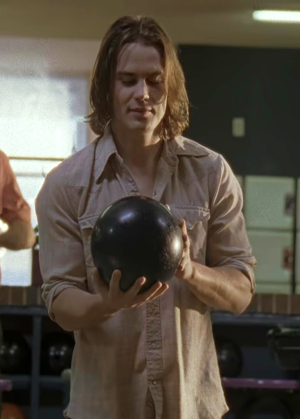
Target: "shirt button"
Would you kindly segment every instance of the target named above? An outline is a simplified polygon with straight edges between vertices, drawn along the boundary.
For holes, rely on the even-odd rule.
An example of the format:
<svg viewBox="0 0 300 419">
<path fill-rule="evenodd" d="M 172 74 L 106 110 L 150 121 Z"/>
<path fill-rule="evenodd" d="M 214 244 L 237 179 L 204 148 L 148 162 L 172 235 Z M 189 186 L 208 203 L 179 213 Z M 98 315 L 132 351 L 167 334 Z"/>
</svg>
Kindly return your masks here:
<svg viewBox="0 0 300 419">
<path fill-rule="evenodd" d="M 153 192 L 153 196 L 156 196 L 157 193 L 155 189 Z"/>
<path fill-rule="evenodd" d="M 154 386 L 157 384 L 157 381 L 153 380 L 152 383 Z"/>
</svg>

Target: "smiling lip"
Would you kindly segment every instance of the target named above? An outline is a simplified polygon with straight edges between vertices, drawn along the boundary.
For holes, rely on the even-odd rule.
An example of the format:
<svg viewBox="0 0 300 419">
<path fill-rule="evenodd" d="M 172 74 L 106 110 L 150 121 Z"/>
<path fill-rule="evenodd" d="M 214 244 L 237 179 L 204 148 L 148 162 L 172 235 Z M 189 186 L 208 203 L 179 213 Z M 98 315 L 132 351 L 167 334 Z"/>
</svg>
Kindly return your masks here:
<svg viewBox="0 0 300 419">
<path fill-rule="evenodd" d="M 148 112 L 152 112 L 151 108 L 134 108 L 130 109 L 131 112 L 135 112 L 143 114 Z"/>
</svg>

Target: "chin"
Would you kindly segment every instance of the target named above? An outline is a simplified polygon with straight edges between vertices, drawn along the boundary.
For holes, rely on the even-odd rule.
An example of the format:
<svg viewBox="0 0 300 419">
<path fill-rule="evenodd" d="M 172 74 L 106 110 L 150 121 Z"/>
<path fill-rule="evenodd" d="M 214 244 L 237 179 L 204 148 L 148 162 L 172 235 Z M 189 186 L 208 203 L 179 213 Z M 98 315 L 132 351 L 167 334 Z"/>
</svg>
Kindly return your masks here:
<svg viewBox="0 0 300 419">
<path fill-rule="evenodd" d="M 155 128 L 152 123 L 150 123 L 147 121 L 135 121 L 127 125 L 130 130 L 138 130 L 147 132 L 148 131 L 154 131 L 155 129 Z"/>
</svg>

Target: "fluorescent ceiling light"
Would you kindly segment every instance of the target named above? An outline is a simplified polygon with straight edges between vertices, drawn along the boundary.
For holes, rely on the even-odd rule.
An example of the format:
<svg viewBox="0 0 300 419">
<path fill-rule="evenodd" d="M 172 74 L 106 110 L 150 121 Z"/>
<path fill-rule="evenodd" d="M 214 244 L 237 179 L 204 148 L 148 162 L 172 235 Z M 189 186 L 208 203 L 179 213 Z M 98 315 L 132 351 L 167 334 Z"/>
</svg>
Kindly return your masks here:
<svg viewBox="0 0 300 419">
<path fill-rule="evenodd" d="M 300 23 L 300 11 L 268 10 L 259 10 L 261 11 L 257 11 L 253 12 L 253 18 L 256 20 L 266 21 L 279 22 L 283 22 Z"/>
</svg>

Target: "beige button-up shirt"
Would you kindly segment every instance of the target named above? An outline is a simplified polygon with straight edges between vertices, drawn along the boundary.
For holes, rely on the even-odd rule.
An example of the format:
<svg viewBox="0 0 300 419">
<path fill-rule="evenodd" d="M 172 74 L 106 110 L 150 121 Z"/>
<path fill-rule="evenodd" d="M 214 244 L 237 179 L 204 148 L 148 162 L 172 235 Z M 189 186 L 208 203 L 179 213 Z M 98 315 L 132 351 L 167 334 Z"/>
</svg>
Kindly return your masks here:
<svg viewBox="0 0 300 419">
<path fill-rule="evenodd" d="M 123 310 L 96 327 L 74 332 L 76 341 L 72 365 L 70 402 L 65 415 L 73 419 L 219 419 L 228 410 L 222 388 L 212 331 L 210 308 L 196 298 L 183 282 L 174 277 L 169 283 L 170 287 L 162 296 L 154 301 L 132 309 Z M 98 139 L 62 163 L 48 175 L 36 201 L 40 233 L 40 255 L 41 269 L 44 281 L 43 294 L 51 318 L 55 320 L 52 311 L 53 300 L 67 287 L 75 287 L 93 293 L 90 279 L 94 268 L 90 250 L 90 242 L 92 230 L 98 216 L 108 205 L 124 196 L 139 194 L 138 188 L 117 151 L 109 129 L 102 138 Z M 165 141 L 155 182 L 153 198 L 169 206 L 178 219 L 182 218 L 186 220 L 191 243 L 191 255 L 193 260 L 211 267 L 222 266 L 232 266 L 244 272 L 254 288 L 253 268 L 256 264 L 247 236 L 242 211 L 243 200 L 240 186 L 228 164 L 221 155 L 183 137 Z"/>
</svg>

